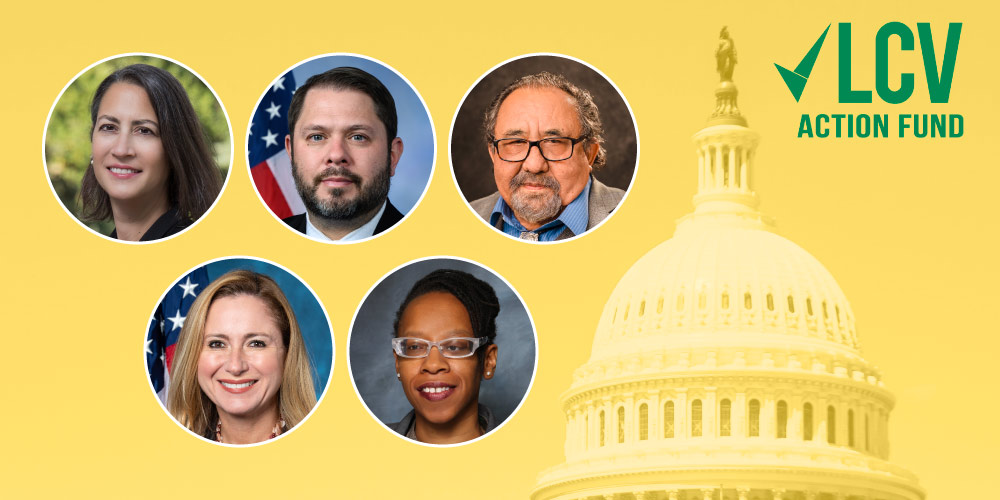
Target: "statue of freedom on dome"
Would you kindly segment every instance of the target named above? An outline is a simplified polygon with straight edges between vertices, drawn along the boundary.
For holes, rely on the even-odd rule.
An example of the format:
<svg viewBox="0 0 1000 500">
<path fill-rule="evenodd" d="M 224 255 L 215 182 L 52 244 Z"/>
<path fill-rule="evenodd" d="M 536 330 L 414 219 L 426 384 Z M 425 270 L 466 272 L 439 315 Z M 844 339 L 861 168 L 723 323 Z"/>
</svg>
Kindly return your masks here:
<svg viewBox="0 0 1000 500">
<path fill-rule="evenodd" d="M 724 26 L 721 30 L 719 43 L 715 53 L 717 61 L 717 71 L 720 73 L 720 82 L 731 82 L 735 65 L 738 61 L 734 42 L 730 37 L 727 27 Z"/>
</svg>

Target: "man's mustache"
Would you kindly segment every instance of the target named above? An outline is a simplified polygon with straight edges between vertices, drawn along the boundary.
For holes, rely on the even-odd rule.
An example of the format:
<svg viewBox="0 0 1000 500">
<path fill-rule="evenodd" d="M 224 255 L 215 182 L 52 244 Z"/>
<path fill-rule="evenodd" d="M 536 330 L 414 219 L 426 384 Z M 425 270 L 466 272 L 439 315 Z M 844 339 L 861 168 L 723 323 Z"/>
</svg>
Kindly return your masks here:
<svg viewBox="0 0 1000 500">
<path fill-rule="evenodd" d="M 555 178 L 549 175 L 537 174 L 522 170 L 512 178 L 509 184 L 512 193 L 525 184 L 532 184 L 541 186 L 549 189 L 556 193 L 560 192 L 561 186 Z"/>
<path fill-rule="evenodd" d="M 319 185 L 325 178 L 332 177 L 343 177 L 360 186 L 362 182 L 362 177 L 355 173 L 342 167 L 336 167 L 332 166 L 326 168 L 314 178 L 314 185 Z"/>
</svg>

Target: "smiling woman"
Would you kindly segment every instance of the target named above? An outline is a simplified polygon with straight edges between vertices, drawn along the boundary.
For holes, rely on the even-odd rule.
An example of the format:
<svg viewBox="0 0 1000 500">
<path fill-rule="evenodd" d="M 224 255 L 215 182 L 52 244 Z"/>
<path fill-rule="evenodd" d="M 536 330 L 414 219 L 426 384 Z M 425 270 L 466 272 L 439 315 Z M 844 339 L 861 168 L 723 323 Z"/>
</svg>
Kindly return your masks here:
<svg viewBox="0 0 1000 500">
<path fill-rule="evenodd" d="M 166 408 L 182 426 L 205 438 L 228 444 L 252 444 L 272 439 L 295 426 L 305 418 L 316 402 L 311 368 L 302 337 L 291 306 L 278 285 L 270 277 L 247 270 L 234 270 L 219 277 L 197 296 L 184 322 L 173 361 Z"/>
<path fill-rule="evenodd" d="M 496 321 L 500 306 L 496 293 L 490 285 L 463 271 L 441 269 L 429 274 L 415 284 L 398 310 L 395 323 L 395 336 L 392 340 L 397 377 L 413 410 L 400 421 L 390 426 L 397 432 L 411 439 L 434 444 L 462 443 L 476 438 L 496 428 L 497 422 L 489 408 L 479 403 L 480 383 L 492 379 L 497 368 Z"/>
<path fill-rule="evenodd" d="M 120 241 L 151 242 L 172 236 L 191 226 L 207 213 L 218 198 L 232 159 L 232 136 L 228 118 L 219 98 L 203 79 L 181 63 L 153 54 L 122 54 L 96 62 L 77 74 L 63 89 L 53 104 L 46 121 L 43 155 L 50 187 L 68 214 L 81 224 L 97 234 Z"/>
<path fill-rule="evenodd" d="M 385 428 L 412 441 L 434 446 L 451 446 L 475 441 L 500 429 L 512 418 L 526 398 L 535 373 L 537 344 L 534 326 L 526 306 L 511 284 L 495 272 L 477 263 L 452 257 L 431 257 L 406 263 L 388 273 L 372 287 L 358 308 L 348 340 L 348 365 L 354 387 L 369 413 Z"/>
<path fill-rule="evenodd" d="M 81 219 L 92 221 L 113 219 L 115 226 L 110 237 L 131 241 L 153 241 L 180 232 L 207 211 L 221 190 L 221 178 L 214 164 L 208 143 L 189 99 L 181 83 L 167 71 L 145 64 L 134 64 L 117 70 L 102 81 L 95 93 L 90 107 L 92 156 L 81 183 L 80 196 L 82 207 Z"/>
</svg>

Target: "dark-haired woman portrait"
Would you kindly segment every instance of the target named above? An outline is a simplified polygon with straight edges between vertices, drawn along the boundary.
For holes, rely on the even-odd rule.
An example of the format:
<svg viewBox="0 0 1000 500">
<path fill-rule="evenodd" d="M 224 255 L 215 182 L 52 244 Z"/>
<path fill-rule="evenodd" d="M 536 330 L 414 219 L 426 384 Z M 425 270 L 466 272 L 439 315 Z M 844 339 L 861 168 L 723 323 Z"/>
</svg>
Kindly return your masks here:
<svg viewBox="0 0 1000 500">
<path fill-rule="evenodd" d="M 496 293 L 490 285 L 463 271 L 442 269 L 430 273 L 415 284 L 397 311 L 395 322 L 395 336 L 392 340 L 397 377 L 413 410 L 400 421 L 390 426 L 397 432 L 414 440 L 436 444 L 460 443 L 474 439 L 492 430 L 498 424 L 490 409 L 479 403 L 480 386 L 484 380 L 492 379 L 497 369 L 498 348 L 494 341 L 496 334 L 496 320 L 500 307 Z"/>
<path fill-rule="evenodd" d="M 475 441 L 499 429 L 512 418 L 527 396 L 535 373 L 537 341 L 530 313 L 521 298 L 510 284 L 495 272 L 475 262 L 452 257 L 431 257 L 410 262 L 391 271 L 374 285 L 358 308 L 348 340 L 348 366 L 353 384 L 366 408 L 375 420 L 390 431 L 413 441 L 435 446 L 448 446 Z"/>
<path fill-rule="evenodd" d="M 83 176 L 79 194 L 81 205 L 80 218 L 86 221 L 112 220 L 114 224 L 110 237 L 128 241 L 151 241 L 167 237 L 180 232 L 206 213 L 220 193 L 222 180 L 207 139 L 185 89 L 175 77 L 165 70 L 146 64 L 133 64 L 119 69 L 104 79 L 97 88 L 90 105 L 91 129 L 91 160 Z"/>
</svg>

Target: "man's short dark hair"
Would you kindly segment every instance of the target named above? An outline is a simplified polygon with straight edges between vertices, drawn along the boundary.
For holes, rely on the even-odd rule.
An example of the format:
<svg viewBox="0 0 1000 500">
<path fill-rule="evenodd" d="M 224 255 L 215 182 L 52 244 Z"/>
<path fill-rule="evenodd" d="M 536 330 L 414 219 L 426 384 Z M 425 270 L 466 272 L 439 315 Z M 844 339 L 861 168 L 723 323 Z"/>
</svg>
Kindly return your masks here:
<svg viewBox="0 0 1000 500">
<path fill-rule="evenodd" d="M 581 136 L 587 137 L 586 143 L 599 145 L 599 149 L 593 165 L 595 169 L 603 166 L 606 162 L 606 151 L 604 147 L 603 128 L 598 109 L 591 94 L 587 90 L 579 88 L 563 76 L 547 72 L 543 72 L 524 76 L 512 82 L 499 92 L 487 109 L 484 115 L 484 133 L 487 144 L 492 147 L 499 108 L 507 97 L 516 90 L 524 87 L 537 88 L 554 88 L 564 91 L 573 98 L 581 127 Z"/>
<path fill-rule="evenodd" d="M 370 97 L 374 104 L 376 115 L 383 124 L 387 132 L 387 140 L 390 147 L 397 134 L 397 114 L 394 99 L 386 87 L 376 78 L 370 74 L 360 69 L 352 67 L 339 67 L 312 76 L 294 92 L 289 109 L 288 118 L 289 132 L 294 139 L 295 126 L 300 114 L 308 91 L 313 87 L 322 88 L 330 88 L 338 90 L 355 90 L 363 93 Z"/>
</svg>

